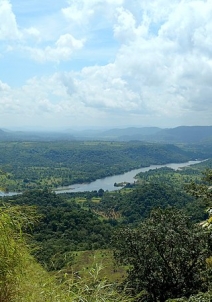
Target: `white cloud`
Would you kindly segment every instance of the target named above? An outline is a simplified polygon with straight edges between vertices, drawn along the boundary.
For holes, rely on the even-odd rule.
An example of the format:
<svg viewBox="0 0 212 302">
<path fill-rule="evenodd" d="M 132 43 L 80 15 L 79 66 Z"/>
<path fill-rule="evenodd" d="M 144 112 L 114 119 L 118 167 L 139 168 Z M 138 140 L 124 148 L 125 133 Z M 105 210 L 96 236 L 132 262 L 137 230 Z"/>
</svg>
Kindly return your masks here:
<svg viewBox="0 0 212 302">
<path fill-rule="evenodd" d="M 11 3 L 7 0 L 0 0 L 0 40 L 13 40 L 20 39 L 22 35 L 18 28 L 17 21 L 16 23 L 16 18 L 13 12 L 12 13 L 12 8 Z"/>
<path fill-rule="evenodd" d="M 27 28 L 23 30 L 23 32 L 25 39 L 32 38 L 39 42 L 41 39 L 41 35 L 40 31 L 37 28 L 33 27 L 29 27 L 31 28 Z"/>
<path fill-rule="evenodd" d="M 75 22 L 79 25 L 83 24 L 87 24 L 91 18 L 97 16 L 99 20 L 99 22 L 102 22 L 102 20 L 105 16 L 110 19 L 115 13 L 116 8 L 122 6 L 124 2 L 124 0 L 88 0 L 90 1 L 84 0 L 72 0 L 74 1 L 70 1 L 70 5 L 67 7 L 62 9 L 62 12 L 67 19 L 73 22 Z M 99 19 L 100 14 L 101 18 Z"/>
<path fill-rule="evenodd" d="M 4 93 L 10 91 L 10 88 L 8 84 L 4 83 L 1 81 L 0 82 L 0 93 Z"/>
<path fill-rule="evenodd" d="M 202 111 L 202 117 L 206 116 L 203 123 L 210 122 L 212 111 L 211 90 L 212 74 L 212 0 L 172 0 L 133 1 L 111 0 L 80 0 L 78 1 L 69 1 L 69 6 L 61 10 L 61 18 L 67 18 L 64 26 L 54 25 L 60 33 L 56 39 L 54 33 L 48 41 L 42 31 L 42 26 L 38 28 L 34 23 L 31 27 L 23 28 L 21 32 L 22 42 L 17 48 L 30 55 L 33 60 L 40 62 L 58 62 L 71 60 L 73 54 L 80 50 L 74 57 L 73 65 L 80 63 L 80 67 L 75 67 L 76 71 L 72 70 L 72 65 L 67 63 L 63 70 L 60 64 L 56 65 L 57 72 L 46 77 L 35 77 L 18 89 L 13 89 L 0 81 L 0 91 L 7 106 L 2 104 L 1 110 L 12 108 L 18 108 L 27 114 L 54 116 L 58 115 L 63 121 L 63 116 L 79 120 L 88 121 L 91 114 L 93 120 L 99 116 L 103 120 L 107 118 L 121 121 L 122 117 L 137 118 L 138 123 L 140 118 L 149 124 L 159 120 L 194 121 L 195 114 L 200 122 L 200 111 Z M 0 2 L 2 6 L 7 7 L 7 20 L 12 20 L 14 37 L 20 37 L 20 33 L 9 3 L 5 0 Z M 93 48 L 96 54 L 104 49 L 105 63 L 93 66 L 84 54 L 88 53 L 94 57 Z M 108 55 L 106 50 L 110 47 L 115 42 L 117 51 L 113 59 Z M 5 28 L 4 33 L 0 31 L 0 38 L 7 36 Z M 29 42 L 36 41 L 34 45 Z M 89 38 L 92 31 L 92 39 Z M 56 25 L 58 20 L 54 19 Z"/>
<path fill-rule="evenodd" d="M 92 16 L 94 12 L 93 9 L 89 8 L 83 8 L 81 4 L 80 6 L 80 1 L 77 3 L 75 3 L 70 6 L 66 8 L 62 9 L 62 12 L 67 19 L 72 21 L 78 23 L 76 24 L 87 23 L 88 19 Z"/>
<path fill-rule="evenodd" d="M 86 39 L 76 39 L 68 30 L 61 33 L 61 27 L 59 24 L 62 18 L 57 19 L 59 14 L 54 16 L 54 20 L 51 19 L 51 24 L 54 25 L 51 34 L 48 30 L 48 35 L 46 34 L 45 23 L 38 25 L 27 27 L 19 27 L 17 22 L 16 17 L 12 9 L 12 4 L 7 0 L 0 0 L 0 40 L 4 41 L 5 45 L 4 49 L 10 53 L 21 52 L 25 55 L 29 54 L 31 58 L 37 61 L 41 62 L 45 62 L 50 61 L 57 62 L 69 60 L 73 52 L 82 48 Z M 60 33 L 59 38 L 55 38 L 58 32 Z M 11 42 L 15 39 L 15 43 Z"/>
<path fill-rule="evenodd" d="M 80 75 L 81 80 L 77 82 L 77 94 L 82 103 L 86 106 L 92 108 L 98 108 L 102 110 L 113 110 L 118 109 L 125 111 L 129 111 L 134 109 L 132 108 L 137 108 L 137 102 L 140 96 L 135 92 L 131 91 L 128 86 L 126 81 L 125 81 L 119 76 L 119 72 L 114 64 L 108 64 L 110 65 L 99 67 L 97 66 L 83 69 Z"/>
<path fill-rule="evenodd" d="M 135 37 L 135 33 L 136 21 L 132 13 L 129 11 L 122 8 L 121 8 L 117 10 L 118 15 L 117 18 L 117 24 L 115 24 L 114 29 L 114 36 L 119 39 L 120 39 L 121 42 L 131 41 Z"/>
<path fill-rule="evenodd" d="M 59 37 L 54 46 L 55 47 L 48 46 L 42 49 L 43 48 L 36 48 L 28 47 L 24 48 L 25 50 L 29 52 L 32 58 L 37 61 L 42 62 L 50 61 L 57 62 L 69 60 L 73 52 L 79 50 L 83 47 L 85 41 L 83 40 L 79 40 L 75 39 L 72 35 L 68 34 L 66 34 Z"/>
<path fill-rule="evenodd" d="M 212 111 L 212 105 L 210 96 L 211 90 L 206 83 L 210 82 L 212 66 L 211 49 L 211 27 L 212 5 L 211 1 L 194 1 L 179 1 L 174 3 L 175 9 L 167 3 L 166 9 L 161 14 L 160 3 L 152 2 L 146 3 L 146 7 L 142 7 L 146 14 L 142 15 L 140 19 L 134 14 L 128 10 L 120 9 L 117 18 L 117 22 L 114 26 L 114 33 L 123 43 L 117 55 L 115 64 L 120 70 L 124 79 L 126 79 L 131 88 L 142 96 L 143 101 L 153 114 L 157 112 L 165 117 L 172 116 L 182 116 L 188 113 L 188 110 L 196 110 L 204 102 L 208 104 L 201 107 Z M 146 22 L 146 31 L 141 31 L 144 23 L 143 15 L 150 23 Z"/>
</svg>

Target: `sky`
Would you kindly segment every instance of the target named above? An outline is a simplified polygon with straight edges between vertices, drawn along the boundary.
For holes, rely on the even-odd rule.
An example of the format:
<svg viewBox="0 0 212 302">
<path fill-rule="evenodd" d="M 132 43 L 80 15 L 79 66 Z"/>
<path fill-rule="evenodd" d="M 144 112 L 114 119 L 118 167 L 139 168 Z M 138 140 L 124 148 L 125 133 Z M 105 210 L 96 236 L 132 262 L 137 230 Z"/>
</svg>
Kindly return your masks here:
<svg viewBox="0 0 212 302">
<path fill-rule="evenodd" d="M 212 125 L 212 0 L 73 0 L 61 1 L 43 0 L 0 0 L 0 128 L 64 129 L 113 128 L 156 126 L 164 128 L 170 128 L 182 125 Z"/>
</svg>

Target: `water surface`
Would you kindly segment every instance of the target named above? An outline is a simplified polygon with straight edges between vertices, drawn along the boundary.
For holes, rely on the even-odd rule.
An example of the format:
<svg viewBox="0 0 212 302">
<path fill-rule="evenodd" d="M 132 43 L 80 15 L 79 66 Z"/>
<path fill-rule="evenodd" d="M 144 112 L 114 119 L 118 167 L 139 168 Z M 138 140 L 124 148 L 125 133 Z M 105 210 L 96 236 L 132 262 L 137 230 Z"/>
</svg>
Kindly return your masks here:
<svg viewBox="0 0 212 302">
<path fill-rule="evenodd" d="M 114 187 L 114 183 L 120 183 L 125 182 L 132 183 L 135 181 L 135 177 L 138 173 L 145 172 L 151 170 L 158 169 L 163 167 L 167 167 L 171 168 L 175 170 L 188 166 L 202 162 L 203 161 L 199 161 L 195 160 L 197 161 L 191 161 L 183 163 L 173 163 L 161 165 L 152 165 L 148 167 L 136 169 L 134 169 L 128 172 L 121 174 L 98 179 L 90 183 L 76 184 L 70 186 L 58 188 L 55 192 L 58 193 L 84 192 L 87 191 L 97 191 L 100 189 L 111 191 L 119 190 L 122 188 L 120 187 Z"/>
</svg>

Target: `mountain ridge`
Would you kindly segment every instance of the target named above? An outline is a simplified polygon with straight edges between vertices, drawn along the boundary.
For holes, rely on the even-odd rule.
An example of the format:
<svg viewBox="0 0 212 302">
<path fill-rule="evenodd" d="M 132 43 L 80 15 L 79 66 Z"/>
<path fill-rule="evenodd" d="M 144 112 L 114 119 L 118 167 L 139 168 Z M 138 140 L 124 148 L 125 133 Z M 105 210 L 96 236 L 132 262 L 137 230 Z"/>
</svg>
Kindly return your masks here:
<svg viewBox="0 0 212 302">
<path fill-rule="evenodd" d="M 22 141 L 26 140 L 31 141 L 44 141 L 67 140 L 71 141 L 78 140 L 82 140 L 125 141 L 139 141 L 169 143 L 175 144 L 180 143 L 186 143 L 190 144 L 195 143 L 212 143 L 212 126 L 179 126 L 172 128 L 146 127 L 138 127 L 116 128 L 111 129 L 107 130 L 94 130 L 88 129 L 79 131 L 72 130 L 68 131 L 52 132 L 48 131 L 44 132 L 34 131 L 12 131 L 1 128 L 0 131 L 0 141 Z"/>
</svg>

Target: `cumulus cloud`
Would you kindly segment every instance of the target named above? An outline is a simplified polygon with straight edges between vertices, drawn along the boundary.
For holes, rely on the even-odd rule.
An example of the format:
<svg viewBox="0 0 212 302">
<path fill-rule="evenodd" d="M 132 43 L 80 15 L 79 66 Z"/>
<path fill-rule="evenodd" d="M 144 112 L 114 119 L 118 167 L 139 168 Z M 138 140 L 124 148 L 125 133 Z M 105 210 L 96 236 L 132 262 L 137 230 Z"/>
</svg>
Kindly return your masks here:
<svg viewBox="0 0 212 302">
<path fill-rule="evenodd" d="M 115 64 L 122 72 L 122 77 L 127 79 L 128 83 L 131 83 L 131 89 L 140 92 L 147 107 L 165 116 L 182 116 L 189 110 L 197 110 L 204 101 L 206 105 L 202 105 L 202 109 L 212 110 L 209 84 L 211 76 L 211 33 L 210 35 L 212 8 L 211 1 L 194 1 L 178 1 L 171 4 L 167 3 L 165 11 L 161 12 L 160 7 L 161 3 L 152 2 L 146 3 L 146 7 L 142 3 L 143 14 L 140 18 L 128 10 L 120 9 L 118 13 L 117 22 L 114 26 L 114 34 L 116 38 L 121 38 L 122 44 L 117 55 Z M 144 23 L 144 16 L 148 20 L 145 34 L 141 29 Z"/>
<path fill-rule="evenodd" d="M 132 13 L 125 9 L 121 8 L 117 10 L 117 22 L 114 27 L 114 33 L 115 37 L 121 40 L 121 42 L 131 41 L 135 36 L 136 25 L 136 21 Z"/>
<path fill-rule="evenodd" d="M 13 40 L 20 39 L 22 35 L 18 28 L 17 21 L 16 23 L 16 18 L 12 10 L 12 7 L 10 2 L 6 0 L 0 0 L 0 40 Z"/>
<path fill-rule="evenodd" d="M 43 48 L 38 48 L 26 47 L 25 50 L 27 50 L 30 54 L 34 60 L 42 62 L 50 61 L 57 62 L 69 60 L 73 52 L 78 50 L 82 48 L 84 44 L 85 40 L 78 40 L 74 38 L 71 34 L 66 34 L 59 37 L 54 46 L 55 47 L 48 46 L 42 49 Z"/>
<path fill-rule="evenodd" d="M 90 8 L 85 7 L 85 8 L 82 7 L 82 3 L 80 6 L 80 2 L 76 3 L 75 3 L 70 6 L 66 8 L 62 9 L 62 13 L 63 13 L 65 17 L 73 22 L 77 22 L 75 23 L 80 24 L 83 22 L 87 22 L 90 17 L 94 14 L 94 10 Z"/>
<path fill-rule="evenodd" d="M 57 32 L 50 35 L 51 37 L 45 36 L 44 29 L 41 25 L 39 28 L 35 26 L 25 27 L 20 27 L 16 21 L 16 17 L 13 11 L 12 6 L 9 0 L 0 0 L 0 40 L 4 41 L 5 45 L 4 49 L 9 52 L 20 52 L 26 55 L 28 54 L 31 58 L 37 61 L 41 62 L 45 62 L 50 61 L 57 62 L 69 60 L 73 52 L 82 48 L 85 42 L 85 39 L 76 39 L 70 32 L 65 32 L 61 34 L 56 39 Z M 56 24 L 56 18 L 53 23 L 55 23 L 55 27 L 60 33 L 60 26 Z M 11 43 L 11 42 L 15 40 L 15 43 Z"/>
<path fill-rule="evenodd" d="M 78 97 L 83 104 L 88 107 L 109 110 L 107 111 L 118 109 L 125 111 L 133 110 L 133 108 L 137 108 L 137 103 L 139 96 L 137 93 L 130 90 L 126 81 L 125 81 L 120 77 L 119 73 L 114 64 L 108 64 L 110 65 L 100 67 L 96 66 L 97 67 L 84 68 L 80 74 L 81 80 L 76 83 Z"/>
<path fill-rule="evenodd" d="M 67 7 L 62 9 L 62 12 L 67 19 L 73 22 L 75 22 L 79 25 L 88 23 L 90 19 L 97 16 L 99 19 L 99 14 L 101 14 L 101 19 L 102 18 L 106 17 L 105 16 L 110 19 L 115 13 L 116 8 L 122 6 L 124 2 L 124 0 L 91 0 L 89 1 L 85 0 L 73 0 L 75 1 L 70 1 L 70 5 Z M 102 19 L 99 21 L 101 22 L 103 20 Z"/>
<path fill-rule="evenodd" d="M 27 39 L 29 38 L 32 39 L 30 38 L 34 39 L 39 42 L 41 39 L 41 35 L 40 31 L 37 28 L 33 27 L 29 27 L 31 28 L 27 28 L 23 29 L 23 34 L 26 40 Z"/>
<path fill-rule="evenodd" d="M 4 93 L 9 91 L 10 90 L 10 86 L 8 84 L 4 83 L 1 81 L 0 82 L 0 93 Z"/>
<path fill-rule="evenodd" d="M 41 113 L 82 118 L 84 114 L 89 120 L 89 115 L 118 119 L 126 116 L 143 120 L 153 123 L 158 119 L 184 121 L 195 120 L 195 114 L 200 124 L 200 113 L 209 119 L 204 118 L 204 123 L 210 122 L 212 111 L 211 90 L 212 72 L 212 2 L 208 0 L 189 0 L 185 1 L 177 0 L 128 1 L 120 0 L 80 0 L 78 1 L 69 1 L 69 5 L 61 10 L 62 16 L 66 18 L 67 26 L 53 42 L 46 41 L 38 42 L 42 33 L 34 26 L 25 29 L 21 32 L 38 40 L 36 47 L 26 44 L 20 46 L 22 50 L 28 52 L 33 59 L 39 62 L 58 62 L 70 60 L 74 52 L 81 50 L 78 59 L 81 63 L 80 67 L 73 70 L 71 66 L 44 78 L 33 78 L 22 87 L 11 92 L 9 88 L 0 82 L 0 90 L 17 100 L 27 100 L 25 104 L 25 110 L 33 110 L 37 114 Z M 104 48 L 107 49 L 109 43 L 116 45 L 116 52 L 112 59 L 108 56 L 102 64 L 91 65 L 83 56 L 86 52 L 93 56 L 92 50 L 104 39 L 104 34 L 106 35 Z M 11 8 L 6 0 L 2 0 L 2 4 L 11 12 Z M 89 40 L 91 30 L 93 40 Z M 0 29 L 0 38 L 7 34 L 2 34 Z M 91 45 L 95 39 L 95 47 Z M 21 105 L 17 101 L 16 106 Z M 14 26 L 18 29 L 16 22 Z M 79 34 L 81 29 L 83 33 Z M 86 40 L 81 37 L 85 36 Z"/>
</svg>

